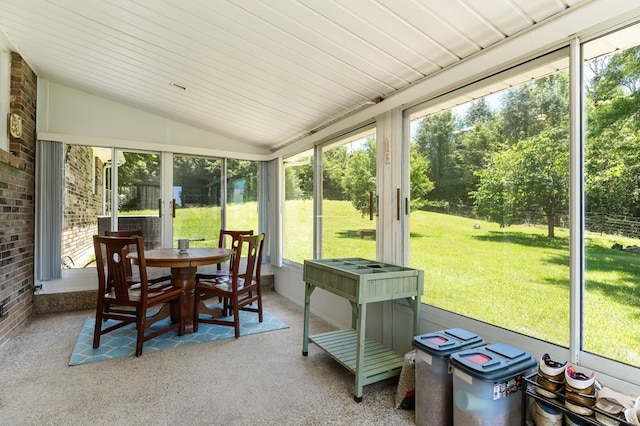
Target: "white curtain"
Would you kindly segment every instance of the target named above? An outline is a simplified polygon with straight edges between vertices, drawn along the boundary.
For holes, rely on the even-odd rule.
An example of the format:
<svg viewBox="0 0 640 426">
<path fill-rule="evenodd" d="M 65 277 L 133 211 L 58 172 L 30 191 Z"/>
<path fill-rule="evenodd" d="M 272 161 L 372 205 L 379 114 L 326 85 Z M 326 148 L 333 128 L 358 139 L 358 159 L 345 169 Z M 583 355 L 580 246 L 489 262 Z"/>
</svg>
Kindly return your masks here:
<svg viewBox="0 0 640 426">
<path fill-rule="evenodd" d="M 43 141 L 37 141 L 36 194 L 36 260 L 38 279 L 44 281 L 61 278 L 61 264 L 62 250 L 61 246 L 63 219 L 64 170 L 63 144 L 59 142 Z"/>
</svg>

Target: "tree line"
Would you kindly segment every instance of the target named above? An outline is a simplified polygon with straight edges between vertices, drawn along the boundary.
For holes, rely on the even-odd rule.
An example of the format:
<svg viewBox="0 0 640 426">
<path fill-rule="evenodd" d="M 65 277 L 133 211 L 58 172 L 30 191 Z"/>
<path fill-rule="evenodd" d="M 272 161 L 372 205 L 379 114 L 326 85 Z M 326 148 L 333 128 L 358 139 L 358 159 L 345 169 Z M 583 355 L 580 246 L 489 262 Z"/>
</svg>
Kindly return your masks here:
<svg viewBox="0 0 640 426">
<path fill-rule="evenodd" d="M 519 223 L 546 223 L 548 236 L 554 237 L 554 227 L 566 224 L 569 199 L 569 71 L 563 70 L 508 89 L 498 94 L 478 99 L 463 107 L 447 110 L 421 118 L 410 145 L 411 209 L 441 208 L 467 211 L 475 217 L 493 221 L 503 226 Z M 584 109 L 587 116 L 584 148 L 584 183 L 588 213 L 640 217 L 640 49 L 636 47 L 591 60 L 585 64 L 585 86 Z M 375 191 L 375 141 L 369 138 L 359 149 L 351 150 L 344 146 L 325 151 L 322 158 L 323 199 L 350 200 L 362 214 L 368 214 L 369 191 Z M 307 164 L 285 169 L 287 199 L 311 198 L 313 185 L 313 171 L 311 161 Z"/>
<path fill-rule="evenodd" d="M 173 171 L 174 175 L 173 184 L 177 190 L 178 206 L 221 206 L 221 185 L 226 182 L 228 202 L 232 202 L 237 198 L 241 198 L 242 202 L 257 201 L 258 163 L 255 161 L 228 159 L 226 170 L 222 171 L 222 161 L 218 159 L 186 156 L 174 156 L 173 163 Z M 157 200 L 160 196 L 160 156 L 153 154 L 125 152 L 126 161 L 118 167 L 118 180 L 121 194 L 125 195 L 121 208 L 125 210 L 133 210 L 157 207 Z M 145 203 L 140 195 L 141 188 L 156 187 L 155 195 L 151 201 Z M 223 180 L 223 171 L 226 175 Z M 236 197 L 237 193 L 242 196 Z"/>
</svg>

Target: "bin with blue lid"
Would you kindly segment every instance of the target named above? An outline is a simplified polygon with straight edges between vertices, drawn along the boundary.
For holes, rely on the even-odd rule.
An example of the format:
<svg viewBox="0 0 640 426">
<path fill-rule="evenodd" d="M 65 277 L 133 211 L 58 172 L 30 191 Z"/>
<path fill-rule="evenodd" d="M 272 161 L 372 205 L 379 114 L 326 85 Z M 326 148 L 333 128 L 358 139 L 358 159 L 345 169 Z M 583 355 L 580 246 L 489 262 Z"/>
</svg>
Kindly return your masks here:
<svg viewBox="0 0 640 426">
<path fill-rule="evenodd" d="M 522 414 L 522 389 L 524 385 L 523 376 L 533 373 L 538 364 L 534 357 L 524 351 L 509 345 L 501 343 L 495 343 L 453 353 L 450 360 L 453 371 L 453 424 L 457 426 L 472 426 L 476 425 L 507 426 L 519 424 Z"/>
<path fill-rule="evenodd" d="M 452 399 L 452 377 L 449 365 L 449 357 L 455 352 L 485 344 L 483 339 L 475 333 L 459 328 L 453 328 L 421 335 L 413 337 L 413 345 L 416 349 L 415 360 L 415 421 L 418 426 L 444 426 L 451 425 L 453 420 Z"/>
</svg>

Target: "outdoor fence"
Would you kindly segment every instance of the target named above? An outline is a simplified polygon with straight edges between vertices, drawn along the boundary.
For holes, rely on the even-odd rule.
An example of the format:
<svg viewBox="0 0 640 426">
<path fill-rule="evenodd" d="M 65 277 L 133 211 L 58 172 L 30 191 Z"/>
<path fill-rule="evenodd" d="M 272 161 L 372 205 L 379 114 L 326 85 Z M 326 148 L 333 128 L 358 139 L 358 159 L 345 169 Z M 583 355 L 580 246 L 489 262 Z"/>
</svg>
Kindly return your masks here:
<svg viewBox="0 0 640 426">
<path fill-rule="evenodd" d="M 588 231 L 604 234 L 623 236 L 629 238 L 640 239 L 640 217 L 617 215 L 602 213 L 587 213 L 585 226 Z M 473 207 L 459 203 L 444 203 L 433 203 L 425 207 L 424 210 L 448 214 L 452 214 L 477 219 L 473 211 Z M 531 215 L 522 221 L 528 224 L 545 224 L 544 217 L 537 215 Z M 567 215 L 558 215 L 556 219 L 557 226 L 567 227 L 569 222 Z"/>
<path fill-rule="evenodd" d="M 604 234 L 617 235 L 636 239 L 640 238 L 640 218 L 627 216 L 604 214 L 593 213 L 587 214 L 586 221 L 586 226 L 587 230 Z"/>
</svg>

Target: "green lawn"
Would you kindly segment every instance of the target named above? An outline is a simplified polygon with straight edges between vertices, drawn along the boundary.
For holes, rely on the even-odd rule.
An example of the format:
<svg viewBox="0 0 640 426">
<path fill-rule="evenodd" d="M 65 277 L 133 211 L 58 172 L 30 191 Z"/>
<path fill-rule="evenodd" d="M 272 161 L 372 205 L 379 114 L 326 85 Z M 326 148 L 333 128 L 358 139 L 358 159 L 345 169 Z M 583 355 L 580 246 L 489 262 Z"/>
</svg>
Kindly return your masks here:
<svg viewBox="0 0 640 426">
<path fill-rule="evenodd" d="M 567 229 L 556 229 L 556 237 L 551 239 L 546 236 L 546 226 L 513 226 L 502 229 L 496 224 L 448 215 L 428 212 L 413 212 L 411 220 L 410 266 L 425 270 L 425 290 L 423 301 L 436 306 L 561 345 L 568 346 L 569 314 L 569 235 Z M 634 365 L 640 365 L 638 319 L 640 315 L 640 255 L 610 248 L 616 242 L 625 246 L 639 243 L 627 238 L 588 233 L 587 237 L 586 266 L 586 294 L 584 300 L 585 323 L 584 346 L 586 350 Z"/>
<path fill-rule="evenodd" d="M 568 345 L 569 311 L 569 295 L 568 240 L 566 230 L 557 230 L 555 239 L 551 240 L 545 236 L 546 228 L 515 226 L 504 228 L 492 223 L 443 214 L 426 212 L 413 212 L 411 218 L 410 266 L 425 270 L 425 283 L 424 302 L 493 324 L 564 345 Z"/>
<path fill-rule="evenodd" d="M 567 229 L 556 229 L 556 238 L 546 238 L 546 226 L 514 226 L 502 228 L 492 223 L 431 212 L 412 212 L 411 220 L 410 266 L 425 270 L 424 302 L 464 315 L 562 345 L 568 346 L 569 314 L 569 242 Z M 637 326 L 640 315 L 640 255 L 611 249 L 614 242 L 630 246 L 639 242 L 630 239 L 589 233 L 587 237 L 587 291 L 585 299 L 585 348 L 592 352 L 634 365 L 640 365 L 640 330 Z M 356 257 L 375 258 L 375 223 L 357 213 L 349 202 L 325 201 L 323 205 L 323 257 Z M 296 200 L 285 202 L 285 257 L 300 262 L 311 257 L 313 230 L 313 202 Z M 216 241 L 219 227 L 219 208 L 191 208 L 177 213 L 175 235 L 201 236 Z M 257 221 L 256 203 L 247 203 L 246 214 L 234 218 L 234 225 L 255 229 Z"/>
</svg>

